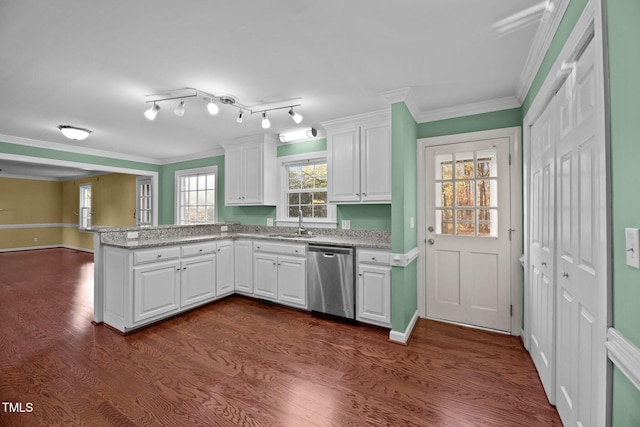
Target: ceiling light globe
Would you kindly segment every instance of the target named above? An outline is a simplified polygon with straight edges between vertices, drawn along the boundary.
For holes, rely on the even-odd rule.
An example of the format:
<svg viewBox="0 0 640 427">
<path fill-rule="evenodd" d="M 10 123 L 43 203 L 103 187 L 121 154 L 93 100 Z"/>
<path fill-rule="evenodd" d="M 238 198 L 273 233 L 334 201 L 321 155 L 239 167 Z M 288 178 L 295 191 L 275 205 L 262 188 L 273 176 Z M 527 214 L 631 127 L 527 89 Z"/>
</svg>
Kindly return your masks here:
<svg viewBox="0 0 640 427">
<path fill-rule="evenodd" d="M 160 108 L 157 104 L 154 103 L 154 105 L 152 107 L 147 110 L 146 110 L 144 114 L 147 119 L 152 121 L 153 120 L 155 119 Z"/>
<path fill-rule="evenodd" d="M 70 139 L 80 141 L 84 140 L 88 137 L 92 130 L 65 125 L 61 125 L 57 127 L 62 133 L 66 137 Z"/>
<path fill-rule="evenodd" d="M 219 108 L 211 99 L 207 105 L 207 110 L 211 115 L 215 115 L 219 113 Z"/>
<path fill-rule="evenodd" d="M 261 124 L 263 129 L 267 129 L 271 127 L 270 121 L 269 120 L 266 115 L 266 112 L 263 112 L 262 117 L 262 122 Z"/>
<path fill-rule="evenodd" d="M 302 122 L 303 118 L 303 116 L 295 112 L 294 111 L 292 107 L 289 112 L 289 114 L 292 118 L 293 120 L 296 124 L 300 124 Z"/>
</svg>

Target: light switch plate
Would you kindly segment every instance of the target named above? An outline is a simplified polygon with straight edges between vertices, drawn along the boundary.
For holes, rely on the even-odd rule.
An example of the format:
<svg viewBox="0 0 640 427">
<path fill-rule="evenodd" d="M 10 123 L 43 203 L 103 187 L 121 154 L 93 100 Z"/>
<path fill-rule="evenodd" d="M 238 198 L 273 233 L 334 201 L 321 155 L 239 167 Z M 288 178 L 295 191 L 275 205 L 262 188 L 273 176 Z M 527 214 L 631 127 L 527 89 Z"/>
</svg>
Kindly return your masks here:
<svg viewBox="0 0 640 427">
<path fill-rule="evenodd" d="M 341 223 L 341 228 L 345 230 L 349 230 L 350 228 L 350 220 L 342 220 Z"/>
<path fill-rule="evenodd" d="M 640 229 L 636 228 L 625 228 L 626 258 L 626 262 L 629 266 L 640 269 Z"/>
<path fill-rule="evenodd" d="M 273 218 L 267 218 L 267 226 L 273 226 L 274 224 Z"/>
<path fill-rule="evenodd" d="M 221 227 L 221 232 L 227 232 L 228 230 L 228 226 L 224 225 L 222 226 Z"/>
<path fill-rule="evenodd" d="M 137 239 L 139 235 L 137 231 L 130 231 L 132 232 L 127 232 L 127 239 Z"/>
<path fill-rule="evenodd" d="M 410 222 L 409 220 L 410 226 L 410 227 L 412 230 L 415 226 L 415 222 L 414 217 L 410 217 Z"/>
</svg>

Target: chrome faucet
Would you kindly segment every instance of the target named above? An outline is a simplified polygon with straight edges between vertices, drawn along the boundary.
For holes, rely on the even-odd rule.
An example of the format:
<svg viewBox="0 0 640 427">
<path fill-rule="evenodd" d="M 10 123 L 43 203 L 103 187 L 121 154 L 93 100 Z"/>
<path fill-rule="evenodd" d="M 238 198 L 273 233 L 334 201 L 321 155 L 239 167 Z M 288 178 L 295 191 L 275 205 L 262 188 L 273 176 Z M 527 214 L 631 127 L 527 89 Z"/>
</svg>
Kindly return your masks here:
<svg viewBox="0 0 640 427">
<path fill-rule="evenodd" d="M 298 234 L 301 236 L 304 230 L 303 225 L 303 214 L 301 209 L 299 209 L 298 216 L 299 227 L 298 228 Z"/>
</svg>

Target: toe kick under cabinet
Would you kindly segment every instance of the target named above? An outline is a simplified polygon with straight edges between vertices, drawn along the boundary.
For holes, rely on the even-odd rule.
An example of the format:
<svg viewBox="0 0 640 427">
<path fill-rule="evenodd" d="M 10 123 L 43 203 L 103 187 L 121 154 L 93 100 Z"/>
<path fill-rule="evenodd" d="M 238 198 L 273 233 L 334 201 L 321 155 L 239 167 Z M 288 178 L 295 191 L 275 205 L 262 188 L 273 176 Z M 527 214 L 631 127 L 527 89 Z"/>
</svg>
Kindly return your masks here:
<svg viewBox="0 0 640 427">
<path fill-rule="evenodd" d="M 104 322 L 122 332 L 127 332 L 148 324 L 193 308 L 234 292 L 233 249 L 233 241 L 213 241 L 186 245 L 166 246 L 133 250 L 107 246 L 104 252 L 104 280 L 105 286 L 104 305 Z"/>
</svg>

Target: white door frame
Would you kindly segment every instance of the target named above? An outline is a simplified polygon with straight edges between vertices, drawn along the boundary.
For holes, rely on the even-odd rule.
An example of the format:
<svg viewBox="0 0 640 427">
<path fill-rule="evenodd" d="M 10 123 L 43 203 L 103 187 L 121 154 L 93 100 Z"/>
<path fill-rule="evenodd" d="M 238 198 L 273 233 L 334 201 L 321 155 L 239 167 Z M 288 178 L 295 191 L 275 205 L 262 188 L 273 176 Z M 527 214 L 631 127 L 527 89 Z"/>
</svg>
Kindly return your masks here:
<svg viewBox="0 0 640 427">
<path fill-rule="evenodd" d="M 604 323 L 596 326 L 605 340 L 607 328 L 611 325 L 611 291 L 612 287 L 611 266 L 611 217 L 610 144 L 605 117 L 606 108 L 605 63 L 605 48 L 603 32 L 602 0 L 590 0 L 549 72 L 523 120 L 524 163 L 525 173 L 525 201 L 524 218 L 525 224 L 529 225 L 530 187 L 528 165 L 530 161 L 531 127 L 545 109 L 550 99 L 560 87 L 566 76 L 567 64 L 571 64 L 592 37 L 596 52 L 595 65 L 596 70 L 598 95 L 601 99 L 599 105 L 601 109 L 597 114 L 598 120 L 596 133 L 598 141 L 604 141 L 606 154 L 606 204 L 603 208 L 606 233 L 606 255 L 602 265 L 606 270 L 606 287 L 600 289 L 598 299 L 601 304 L 598 308 L 598 319 Z M 596 425 L 609 425 L 611 397 L 611 372 L 610 363 L 606 362 L 601 368 L 604 372 L 605 386 L 599 389 L 599 396 Z M 531 321 L 529 312 L 525 306 L 525 321 L 523 335 L 523 339 L 526 349 L 530 348 L 529 338 Z M 605 342 L 597 343 L 601 352 L 601 360 L 607 360 Z M 525 244 L 525 272 L 530 268 L 528 251 Z M 528 225 L 525 229 L 525 242 L 529 241 Z M 554 318 L 554 331 L 556 326 Z"/>
<path fill-rule="evenodd" d="M 510 208 L 510 228 L 515 230 L 512 235 L 510 258 L 511 280 L 511 302 L 513 309 L 511 321 L 511 335 L 520 336 L 522 329 L 522 309 L 523 273 L 520 261 L 522 250 L 523 227 L 522 222 L 522 166 L 521 127 L 507 128 L 427 138 L 418 139 L 417 143 L 418 183 L 417 199 L 418 207 L 418 246 L 420 254 L 418 261 L 418 277 L 417 292 L 419 316 L 424 318 L 429 316 L 426 312 L 426 281 L 425 277 L 426 253 L 426 226 L 425 221 L 426 191 L 425 184 L 426 172 L 424 162 L 424 151 L 426 147 L 469 142 L 488 139 L 509 138 L 510 155 L 511 159 L 510 182 L 511 203 Z"/>
</svg>

